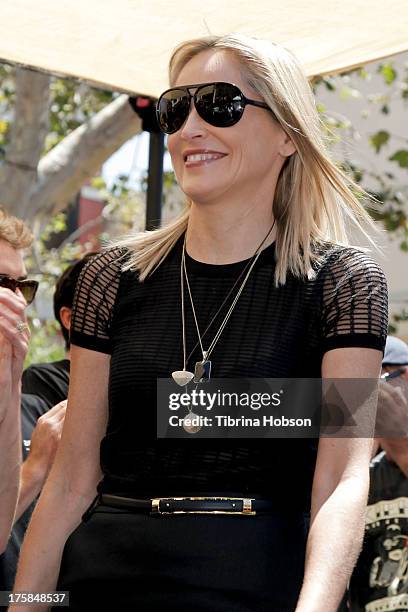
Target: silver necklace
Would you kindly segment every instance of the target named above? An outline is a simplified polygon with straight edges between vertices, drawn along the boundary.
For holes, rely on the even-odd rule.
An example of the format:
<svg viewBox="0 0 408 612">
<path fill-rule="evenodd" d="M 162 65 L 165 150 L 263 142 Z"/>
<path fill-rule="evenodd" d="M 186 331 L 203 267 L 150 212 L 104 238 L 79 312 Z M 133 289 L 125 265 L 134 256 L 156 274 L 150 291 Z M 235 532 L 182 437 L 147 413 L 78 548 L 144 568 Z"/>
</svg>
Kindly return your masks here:
<svg viewBox="0 0 408 612">
<path fill-rule="evenodd" d="M 269 236 L 275 224 L 275 220 L 267 234 L 260 244 L 243 272 L 239 277 L 233 287 L 208 325 L 203 335 L 200 334 L 195 308 L 185 263 L 185 254 L 186 234 L 184 239 L 180 270 L 181 292 L 183 347 L 183 370 L 176 371 L 171 374 L 177 384 L 184 386 L 194 379 L 194 383 L 200 383 L 210 379 L 211 371 L 211 362 L 209 358 L 225 327 L 234 309 L 261 252 L 261 248 Z M 194 373 L 187 370 L 186 347 L 185 312 L 184 295 L 184 276 L 185 276 L 195 323 L 198 339 L 200 345 L 202 356 L 202 360 L 196 363 Z M 217 316 L 238 282 L 245 270 L 247 270 L 240 287 L 228 311 L 207 350 L 204 349 L 202 339 L 205 334 Z"/>
</svg>

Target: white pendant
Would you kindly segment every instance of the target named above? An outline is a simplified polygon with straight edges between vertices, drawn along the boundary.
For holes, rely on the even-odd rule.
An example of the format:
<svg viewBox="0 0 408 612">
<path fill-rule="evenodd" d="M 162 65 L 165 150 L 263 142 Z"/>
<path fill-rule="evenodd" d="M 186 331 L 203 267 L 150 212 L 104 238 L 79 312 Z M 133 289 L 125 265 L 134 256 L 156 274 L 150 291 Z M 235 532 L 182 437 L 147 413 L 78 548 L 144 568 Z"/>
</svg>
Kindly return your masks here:
<svg viewBox="0 0 408 612">
<path fill-rule="evenodd" d="M 194 375 L 193 373 L 185 370 L 181 371 L 178 371 L 172 372 L 172 377 L 175 382 L 179 385 L 181 386 L 185 386 L 187 384 L 193 379 Z"/>
<path fill-rule="evenodd" d="M 200 423 L 200 417 L 191 411 L 183 420 L 183 426 L 184 430 L 188 433 L 194 434 L 201 430 L 202 426 L 198 423 Z"/>
</svg>

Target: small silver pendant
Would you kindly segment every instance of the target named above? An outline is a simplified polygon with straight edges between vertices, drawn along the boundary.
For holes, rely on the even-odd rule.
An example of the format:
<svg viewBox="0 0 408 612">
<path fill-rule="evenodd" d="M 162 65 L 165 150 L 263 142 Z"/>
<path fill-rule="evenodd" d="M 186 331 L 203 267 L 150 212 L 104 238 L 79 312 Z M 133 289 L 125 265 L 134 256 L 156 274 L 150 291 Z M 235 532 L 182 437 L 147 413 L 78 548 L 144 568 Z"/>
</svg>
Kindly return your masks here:
<svg viewBox="0 0 408 612">
<path fill-rule="evenodd" d="M 181 386 L 185 386 L 187 384 L 193 379 L 194 375 L 193 373 L 185 370 L 181 370 L 183 371 L 176 371 L 172 372 L 172 377 L 175 382 L 179 385 Z"/>
<path fill-rule="evenodd" d="M 195 366 L 194 377 L 194 383 L 200 383 L 205 382 L 210 380 L 211 370 L 211 361 L 207 360 L 196 362 Z"/>
<path fill-rule="evenodd" d="M 188 433 L 194 434 L 201 430 L 202 426 L 198 423 L 200 423 L 200 417 L 191 411 L 183 420 L 183 426 L 184 430 Z"/>
</svg>

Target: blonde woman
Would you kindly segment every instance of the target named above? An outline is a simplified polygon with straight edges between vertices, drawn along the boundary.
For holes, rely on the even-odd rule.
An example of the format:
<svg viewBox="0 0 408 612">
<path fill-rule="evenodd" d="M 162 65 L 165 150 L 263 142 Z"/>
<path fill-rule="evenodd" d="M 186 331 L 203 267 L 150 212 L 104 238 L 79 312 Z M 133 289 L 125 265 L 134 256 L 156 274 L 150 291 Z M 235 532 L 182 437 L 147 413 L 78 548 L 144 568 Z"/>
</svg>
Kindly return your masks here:
<svg viewBox="0 0 408 612">
<path fill-rule="evenodd" d="M 197 361 L 208 376 L 208 360 L 214 377 L 378 377 L 386 333 L 386 284 L 381 270 L 366 254 L 347 245 L 346 220 L 359 225 L 368 218 L 345 177 L 330 160 L 322 144 L 319 122 L 309 84 L 293 55 L 280 46 L 238 35 L 191 40 L 178 46 L 170 62 L 170 89 L 159 98 L 157 110 L 161 128 L 169 134 L 168 145 L 177 179 L 189 201 L 185 213 L 168 227 L 131 237 L 94 258 L 84 270 L 78 286 L 72 326 L 72 372 L 67 415 L 60 449 L 25 538 L 15 590 L 37 591 L 69 590 L 72 610 L 92 609 L 195 612 L 335 612 L 360 548 L 363 531 L 371 443 L 369 439 L 273 440 L 156 440 L 156 381 L 158 377 L 187 376 Z M 249 498 L 257 514 L 243 517 Z M 173 500 L 199 495 L 206 500 Z M 219 502 L 214 497 L 239 498 Z"/>
</svg>

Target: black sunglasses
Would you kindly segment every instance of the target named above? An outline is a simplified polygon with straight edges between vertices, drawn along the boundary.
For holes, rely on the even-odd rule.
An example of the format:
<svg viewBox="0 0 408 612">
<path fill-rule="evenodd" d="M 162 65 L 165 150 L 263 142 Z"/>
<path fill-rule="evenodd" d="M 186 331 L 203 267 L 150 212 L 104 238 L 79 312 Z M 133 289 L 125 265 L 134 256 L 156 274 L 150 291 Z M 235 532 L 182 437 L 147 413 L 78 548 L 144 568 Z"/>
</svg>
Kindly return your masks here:
<svg viewBox="0 0 408 612">
<path fill-rule="evenodd" d="M 15 293 L 18 288 L 22 294 L 28 305 L 32 303 L 36 294 L 38 287 L 39 283 L 34 280 L 17 280 L 7 275 L 0 274 L 0 287 L 3 287 L 9 289 Z"/>
<path fill-rule="evenodd" d="M 247 105 L 251 105 L 265 109 L 274 114 L 266 103 L 247 98 L 236 85 L 224 82 L 215 82 L 204 84 L 198 84 L 171 88 L 162 93 L 156 104 L 156 110 L 157 120 L 161 130 L 167 134 L 172 134 L 180 129 L 188 117 L 193 99 L 195 108 L 199 116 L 210 125 L 217 127 L 229 127 L 235 125 L 241 118 Z M 189 93 L 192 88 L 196 90 L 194 94 Z"/>
</svg>

